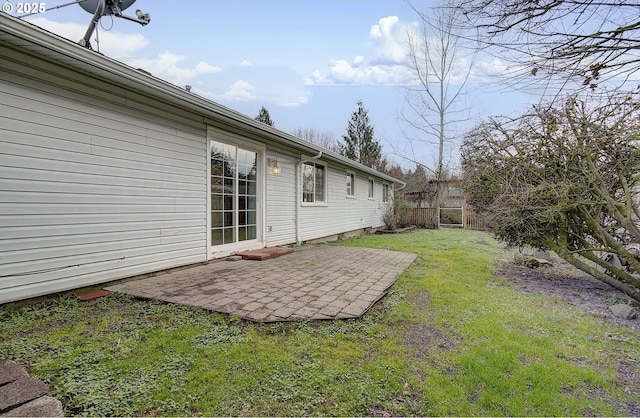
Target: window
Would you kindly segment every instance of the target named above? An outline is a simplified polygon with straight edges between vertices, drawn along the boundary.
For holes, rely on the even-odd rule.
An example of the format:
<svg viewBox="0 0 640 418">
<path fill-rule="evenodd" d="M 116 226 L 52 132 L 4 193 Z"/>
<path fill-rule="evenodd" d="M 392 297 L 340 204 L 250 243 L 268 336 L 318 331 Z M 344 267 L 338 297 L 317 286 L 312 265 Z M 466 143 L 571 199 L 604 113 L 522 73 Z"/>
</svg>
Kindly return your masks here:
<svg viewBox="0 0 640 418">
<path fill-rule="evenodd" d="M 325 203 L 326 171 L 326 166 L 312 162 L 306 162 L 302 168 L 302 185 L 303 189 L 302 196 L 303 202 L 308 203 Z"/>
<path fill-rule="evenodd" d="M 383 191 L 383 202 L 389 202 L 390 200 L 390 191 L 389 184 L 384 184 L 382 185 Z"/>
<path fill-rule="evenodd" d="M 368 198 L 370 199 L 374 199 L 374 180 L 370 178 L 368 181 Z"/>
<path fill-rule="evenodd" d="M 356 178 L 355 173 L 351 172 L 348 171 L 346 175 L 346 193 L 347 197 L 355 198 L 355 184 Z"/>
</svg>

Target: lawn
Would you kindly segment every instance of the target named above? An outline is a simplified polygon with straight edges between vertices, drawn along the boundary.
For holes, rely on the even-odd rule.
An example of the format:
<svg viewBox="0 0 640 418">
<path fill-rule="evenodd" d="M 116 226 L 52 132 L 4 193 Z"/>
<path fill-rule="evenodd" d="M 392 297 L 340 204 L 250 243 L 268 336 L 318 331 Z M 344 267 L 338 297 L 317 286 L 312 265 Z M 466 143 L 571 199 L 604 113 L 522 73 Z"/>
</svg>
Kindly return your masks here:
<svg viewBox="0 0 640 418">
<path fill-rule="evenodd" d="M 523 293 L 504 279 L 493 277 L 495 261 L 506 256 L 488 235 L 473 231 L 444 229 L 420 231 L 399 235 L 370 235 L 343 241 L 339 245 L 386 248 L 417 253 L 420 257 L 397 281 L 390 293 L 360 320 L 258 324 L 195 308 L 140 300 L 117 294 L 84 303 L 71 296 L 50 297 L 24 306 L 14 304 L 0 306 L 0 361 L 11 361 L 27 367 L 31 375 L 46 381 L 69 415 L 223 415 L 227 416 L 374 415 L 512 415 L 630 415 L 639 408 L 640 334 L 589 314 L 557 298 Z M 620 376 L 621 364 L 636 377 L 630 381 Z"/>
</svg>

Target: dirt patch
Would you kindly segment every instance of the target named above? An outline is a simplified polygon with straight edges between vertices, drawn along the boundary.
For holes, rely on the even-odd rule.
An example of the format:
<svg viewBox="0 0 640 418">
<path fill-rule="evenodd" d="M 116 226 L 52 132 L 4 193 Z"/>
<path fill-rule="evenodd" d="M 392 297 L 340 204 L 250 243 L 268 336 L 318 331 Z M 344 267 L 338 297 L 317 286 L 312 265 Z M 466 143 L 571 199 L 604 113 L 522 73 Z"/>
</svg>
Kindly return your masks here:
<svg viewBox="0 0 640 418">
<path fill-rule="evenodd" d="M 575 268 L 556 256 L 548 253 L 535 253 L 535 257 L 549 260 L 552 264 L 548 266 L 544 265 L 537 268 L 531 268 L 515 262 L 514 258 L 500 260 L 497 267 L 496 277 L 505 279 L 519 290 L 526 293 L 553 296 L 579 307 L 584 311 L 597 317 L 605 319 L 619 326 L 640 332 L 640 315 L 636 318 L 631 320 L 618 317 L 611 311 L 610 306 L 621 303 L 628 303 L 639 309 L 638 305 L 623 293 Z"/>
<path fill-rule="evenodd" d="M 402 331 L 403 340 L 405 345 L 411 349 L 411 356 L 416 359 L 422 361 L 434 361 L 429 357 L 435 352 L 457 350 L 460 341 L 458 337 L 452 334 L 447 336 L 447 329 L 443 332 L 435 327 L 424 323 L 413 323 Z M 429 292 L 425 291 L 420 291 L 412 294 L 408 301 L 420 312 L 429 313 Z M 442 363 L 436 366 L 442 366 Z M 445 370 L 450 369 L 447 366 Z"/>
<path fill-rule="evenodd" d="M 401 234 L 405 233 L 410 232 L 417 229 L 417 226 L 414 225 L 403 228 L 393 229 L 392 230 L 388 229 L 380 229 L 376 231 L 376 234 Z"/>
<path fill-rule="evenodd" d="M 458 346 L 457 342 L 434 327 L 423 324 L 418 324 L 406 330 L 404 334 L 406 344 L 412 348 L 415 356 L 421 359 L 427 359 L 432 350 L 437 349 L 442 351 L 447 350 L 455 350 Z"/>
</svg>

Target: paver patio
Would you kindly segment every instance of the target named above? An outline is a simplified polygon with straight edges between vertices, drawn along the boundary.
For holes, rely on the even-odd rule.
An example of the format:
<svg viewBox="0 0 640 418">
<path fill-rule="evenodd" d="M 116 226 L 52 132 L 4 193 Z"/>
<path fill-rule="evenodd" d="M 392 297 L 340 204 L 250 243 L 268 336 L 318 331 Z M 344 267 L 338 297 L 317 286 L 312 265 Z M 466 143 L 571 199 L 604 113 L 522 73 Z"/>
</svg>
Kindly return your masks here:
<svg viewBox="0 0 640 418">
<path fill-rule="evenodd" d="M 416 254 L 379 249 L 325 246 L 298 247 L 294 253 L 263 261 L 244 260 L 234 261 L 224 260 L 159 274 L 152 277 L 122 283 L 105 288 L 110 291 L 126 293 L 137 297 L 162 300 L 168 302 L 197 306 L 214 311 L 235 315 L 245 319 L 261 322 L 289 321 L 307 319 L 357 318 L 361 316 L 376 302 L 385 295 L 388 289 L 408 266 L 417 258 Z"/>
</svg>

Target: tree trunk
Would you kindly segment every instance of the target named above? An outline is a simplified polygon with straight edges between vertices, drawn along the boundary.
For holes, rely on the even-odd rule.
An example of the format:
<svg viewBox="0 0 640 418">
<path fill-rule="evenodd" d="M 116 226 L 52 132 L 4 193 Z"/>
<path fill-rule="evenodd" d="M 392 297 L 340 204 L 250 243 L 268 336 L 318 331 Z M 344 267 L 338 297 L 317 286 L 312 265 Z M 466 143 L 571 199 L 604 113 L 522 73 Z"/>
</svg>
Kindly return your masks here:
<svg viewBox="0 0 640 418">
<path fill-rule="evenodd" d="M 556 253 L 561 258 L 582 271 L 618 290 L 622 292 L 631 298 L 639 302 L 640 302 L 640 289 L 622 282 L 597 270 L 593 267 L 577 259 L 569 250 L 558 245 L 550 242 L 547 246 Z"/>
</svg>

